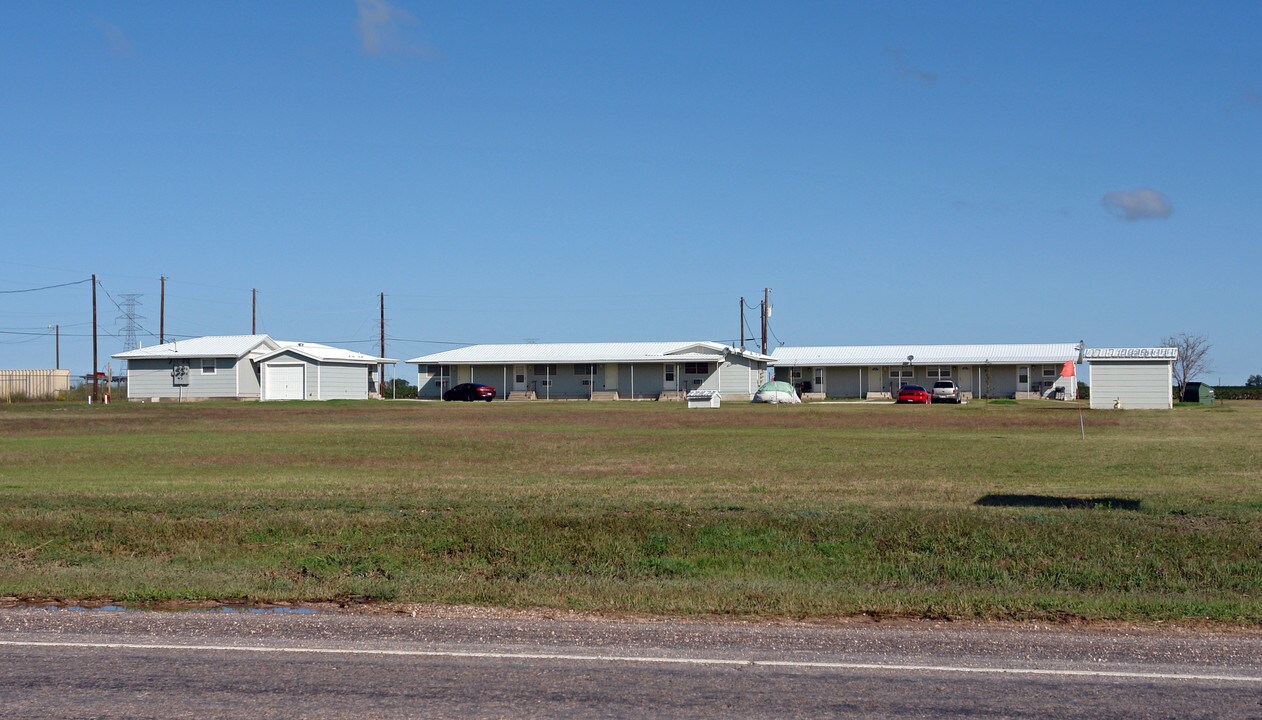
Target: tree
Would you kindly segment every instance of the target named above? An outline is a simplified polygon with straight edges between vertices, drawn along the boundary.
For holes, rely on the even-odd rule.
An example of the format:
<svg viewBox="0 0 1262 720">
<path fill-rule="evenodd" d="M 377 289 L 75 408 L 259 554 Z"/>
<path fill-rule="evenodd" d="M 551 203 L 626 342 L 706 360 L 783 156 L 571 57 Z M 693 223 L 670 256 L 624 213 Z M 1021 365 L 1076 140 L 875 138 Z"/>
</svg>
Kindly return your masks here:
<svg viewBox="0 0 1262 720">
<path fill-rule="evenodd" d="M 1257 388 L 1262 388 L 1262 375 L 1255 374 L 1250 376 L 1249 377 L 1245 384 L 1246 387 Z"/>
<path fill-rule="evenodd" d="M 402 378 L 394 378 L 386 382 L 383 386 L 383 398 L 390 399 L 416 399 L 418 396 L 418 388 Z"/>
<path fill-rule="evenodd" d="M 1212 346 L 1204 335 L 1183 332 L 1166 338 L 1162 342 L 1162 347 L 1172 347 L 1178 349 L 1178 356 L 1173 365 L 1174 380 L 1179 389 L 1179 398 L 1182 398 L 1188 382 L 1212 370 L 1212 366 L 1208 354 Z"/>
</svg>

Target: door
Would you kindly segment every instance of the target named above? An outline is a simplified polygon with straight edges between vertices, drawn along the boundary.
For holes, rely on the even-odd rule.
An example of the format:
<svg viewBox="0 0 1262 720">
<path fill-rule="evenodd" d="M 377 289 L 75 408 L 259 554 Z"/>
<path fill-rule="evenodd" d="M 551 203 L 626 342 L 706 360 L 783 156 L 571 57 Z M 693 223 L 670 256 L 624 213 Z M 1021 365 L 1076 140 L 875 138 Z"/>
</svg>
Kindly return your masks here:
<svg viewBox="0 0 1262 720">
<path fill-rule="evenodd" d="M 664 365 L 663 385 L 664 390 L 672 391 L 678 389 L 676 375 L 677 365 L 672 363 L 668 363 Z"/>
<path fill-rule="evenodd" d="M 813 379 L 812 392 L 822 394 L 826 394 L 826 388 L 825 381 L 826 375 L 825 368 L 819 367 L 814 369 L 814 375 Z"/>
<path fill-rule="evenodd" d="M 1018 370 L 1017 387 L 1018 392 L 1029 392 L 1030 383 L 1029 368 L 1028 366 L 1020 366 Z"/>
<path fill-rule="evenodd" d="M 512 392 L 526 392 L 528 389 L 526 367 L 525 365 L 513 365 L 513 377 Z"/>
<path fill-rule="evenodd" d="M 304 382 L 305 374 L 303 365 L 267 365 L 265 381 L 266 395 L 265 400 L 304 400 Z"/>
</svg>

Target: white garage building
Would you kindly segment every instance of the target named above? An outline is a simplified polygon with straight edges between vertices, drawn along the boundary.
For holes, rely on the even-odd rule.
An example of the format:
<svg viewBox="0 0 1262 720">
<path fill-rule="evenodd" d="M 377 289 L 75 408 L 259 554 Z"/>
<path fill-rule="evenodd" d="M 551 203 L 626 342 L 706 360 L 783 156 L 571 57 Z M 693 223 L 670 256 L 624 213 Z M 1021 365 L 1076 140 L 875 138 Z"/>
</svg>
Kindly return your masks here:
<svg viewBox="0 0 1262 720">
<path fill-rule="evenodd" d="M 365 399 L 379 396 L 378 369 L 381 364 L 394 364 L 398 361 L 316 343 L 292 342 L 280 342 L 281 348 L 254 360 L 258 367 L 262 400 L 310 400 Z"/>
<path fill-rule="evenodd" d="M 1159 348 L 1088 348 L 1083 357 L 1089 363 L 1090 405 L 1091 409 L 1171 409 L 1173 405 L 1173 364 L 1179 355 L 1176 348 L 1163 347 Z"/>
<path fill-rule="evenodd" d="M 215 336 L 186 339 L 117 354 L 112 357 L 127 361 L 128 399 L 135 401 L 230 399 L 296 400 L 361 399 L 378 396 L 377 377 L 379 364 L 393 364 L 397 361 L 315 343 L 276 341 L 267 335 Z"/>
</svg>

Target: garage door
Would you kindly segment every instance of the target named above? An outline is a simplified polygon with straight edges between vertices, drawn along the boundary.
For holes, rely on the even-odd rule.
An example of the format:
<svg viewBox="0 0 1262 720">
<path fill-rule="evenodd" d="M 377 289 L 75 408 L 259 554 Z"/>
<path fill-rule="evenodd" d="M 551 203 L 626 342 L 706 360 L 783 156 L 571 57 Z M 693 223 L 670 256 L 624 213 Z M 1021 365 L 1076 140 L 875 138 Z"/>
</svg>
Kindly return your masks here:
<svg viewBox="0 0 1262 720">
<path fill-rule="evenodd" d="M 304 365 L 267 365 L 265 370 L 264 389 L 266 400 L 300 400 L 304 398 Z"/>
</svg>

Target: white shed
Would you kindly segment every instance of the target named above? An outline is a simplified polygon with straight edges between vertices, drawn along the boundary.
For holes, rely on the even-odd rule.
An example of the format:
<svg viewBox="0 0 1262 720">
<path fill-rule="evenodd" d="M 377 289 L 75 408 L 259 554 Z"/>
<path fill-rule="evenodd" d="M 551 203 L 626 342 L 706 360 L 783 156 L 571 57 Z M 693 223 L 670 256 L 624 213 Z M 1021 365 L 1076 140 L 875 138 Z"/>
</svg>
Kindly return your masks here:
<svg viewBox="0 0 1262 720">
<path fill-rule="evenodd" d="M 393 364 L 398 361 L 316 343 L 296 342 L 279 342 L 280 348 L 257 359 L 260 375 L 261 400 L 308 400 L 363 399 L 380 396 L 378 367 L 383 364 Z"/>
<path fill-rule="evenodd" d="M 1173 405 L 1173 377 L 1172 366 L 1177 357 L 1177 348 L 1089 348 L 1084 353 L 1084 359 L 1089 363 L 1090 405 L 1091 409 L 1171 409 Z"/>
</svg>

